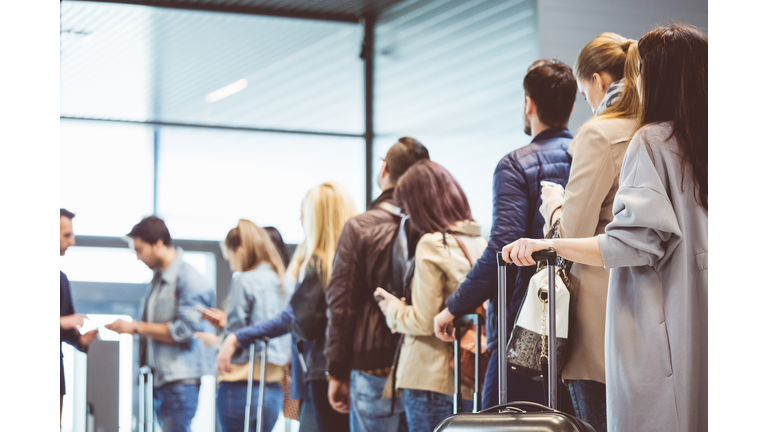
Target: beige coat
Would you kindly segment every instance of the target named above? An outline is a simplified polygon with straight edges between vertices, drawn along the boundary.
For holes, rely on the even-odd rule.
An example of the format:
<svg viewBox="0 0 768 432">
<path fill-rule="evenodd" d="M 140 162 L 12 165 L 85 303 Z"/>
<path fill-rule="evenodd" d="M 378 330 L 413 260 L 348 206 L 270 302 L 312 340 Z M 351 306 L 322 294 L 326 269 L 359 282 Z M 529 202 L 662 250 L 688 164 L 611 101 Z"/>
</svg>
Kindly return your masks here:
<svg viewBox="0 0 768 432">
<path fill-rule="evenodd" d="M 452 344 L 441 341 L 433 334 L 433 318 L 444 308 L 446 298 L 456 290 L 470 270 L 470 264 L 454 238 L 449 234 L 445 236 L 447 246 L 443 244 L 443 235 L 439 233 L 430 233 L 423 236 L 417 244 L 415 255 L 415 266 L 411 289 L 412 305 L 406 305 L 400 302 L 390 302 L 385 315 L 387 324 L 392 331 L 406 335 L 400 354 L 395 387 L 399 389 L 415 389 L 450 394 L 454 391 L 453 376 L 449 363 L 453 353 Z M 461 239 L 473 261 L 477 260 L 486 248 L 487 242 L 481 235 L 480 225 L 475 222 L 464 221 L 457 224 L 451 230 Z M 470 389 L 463 387 L 462 392 L 468 396 L 472 394 Z M 392 388 L 387 384 L 385 392 Z"/>
<path fill-rule="evenodd" d="M 612 206 L 616 192 L 622 164 L 634 125 L 634 119 L 598 119 L 590 121 L 580 128 L 569 149 L 573 157 L 569 180 L 564 197 L 556 197 L 544 201 L 540 209 L 545 219 L 544 233 L 548 232 L 552 223 L 561 218 L 560 235 L 564 238 L 588 238 L 605 232 L 605 226 L 613 220 Z M 602 267 L 595 267 L 574 263 L 571 269 L 569 289 L 571 293 L 569 335 L 571 342 L 571 353 L 562 373 L 563 379 L 582 380 L 591 380 L 605 383 L 605 331 L 606 305 L 609 271 Z"/>
</svg>

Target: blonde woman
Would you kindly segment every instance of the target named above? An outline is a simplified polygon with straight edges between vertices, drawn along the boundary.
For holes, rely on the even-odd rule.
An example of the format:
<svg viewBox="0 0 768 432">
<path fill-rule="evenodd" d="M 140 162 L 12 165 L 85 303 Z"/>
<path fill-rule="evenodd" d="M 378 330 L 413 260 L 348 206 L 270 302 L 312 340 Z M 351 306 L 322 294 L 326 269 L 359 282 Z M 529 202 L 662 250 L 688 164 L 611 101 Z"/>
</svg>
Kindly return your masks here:
<svg viewBox="0 0 768 432">
<path fill-rule="evenodd" d="M 282 287 L 285 270 L 283 262 L 268 233 L 249 220 L 241 219 L 235 228 L 231 229 L 222 243 L 222 249 L 234 275 L 226 302 L 227 312 L 212 308 L 201 310 L 202 316 L 216 326 L 224 329 L 223 337 L 245 327 L 267 321 L 277 315 L 286 301 L 285 291 Z M 217 410 L 220 428 L 223 432 L 238 431 L 243 428 L 247 392 L 248 364 L 248 346 L 236 348 L 232 356 L 229 370 L 218 374 Z M 288 361 L 290 353 L 289 338 L 283 337 L 270 341 L 267 351 L 266 383 L 257 382 L 260 375 L 260 361 L 254 361 L 252 400 L 258 399 L 260 385 L 265 385 L 264 418 L 265 430 L 271 430 L 276 422 L 282 405 L 283 395 L 281 384 L 283 377 L 283 367 Z M 256 421 L 256 410 L 251 410 L 250 423 L 255 429 Z M 262 346 L 256 344 L 255 351 L 257 357 L 262 355 Z M 204 334 L 197 337 L 209 336 L 205 344 L 212 345 L 211 334 Z"/>
<path fill-rule="evenodd" d="M 582 126 L 569 147 L 573 160 L 566 191 L 560 186 L 543 188 L 541 212 L 545 219 L 544 233 L 559 219 L 559 237 L 564 238 L 587 238 L 604 233 L 606 225 L 613 219 L 612 204 L 618 187 L 622 162 L 639 112 L 639 97 L 636 85 L 639 61 L 637 42 L 613 33 L 603 33 L 586 45 L 578 56 L 574 70 L 580 92 L 596 115 Z M 575 263 L 570 270 L 571 313 L 569 337 L 572 341 L 571 352 L 562 374 L 570 393 L 576 415 L 590 424 L 599 432 L 606 430 L 605 353 L 604 349 L 606 306 L 609 272 L 606 268 Z"/>
<path fill-rule="evenodd" d="M 340 183 L 326 182 L 310 190 L 302 203 L 302 222 L 305 238 L 296 250 L 287 271 L 288 275 L 296 280 L 296 287 L 287 309 L 271 320 L 241 329 L 226 337 L 218 358 L 219 373 L 225 373 L 231 368 L 230 360 L 237 347 L 247 347 L 258 338 L 273 338 L 292 332 L 292 378 L 291 399 L 301 399 L 300 431 L 315 425 L 320 432 L 344 431 L 349 429 L 348 415 L 338 413 L 331 408 L 327 398 L 328 384 L 325 377 L 326 364 L 323 352 L 325 343 L 326 313 L 325 291 L 330 280 L 333 260 L 337 242 L 345 223 L 357 213 L 350 193 Z"/>
</svg>

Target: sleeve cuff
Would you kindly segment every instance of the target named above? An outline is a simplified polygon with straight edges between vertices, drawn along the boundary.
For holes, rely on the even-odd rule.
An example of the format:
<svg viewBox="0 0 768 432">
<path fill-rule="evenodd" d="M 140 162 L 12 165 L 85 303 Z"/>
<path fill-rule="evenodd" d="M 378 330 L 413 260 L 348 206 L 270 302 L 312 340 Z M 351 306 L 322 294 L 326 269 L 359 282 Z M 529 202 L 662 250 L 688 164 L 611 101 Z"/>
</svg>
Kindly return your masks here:
<svg viewBox="0 0 768 432">
<path fill-rule="evenodd" d="M 339 380 L 344 381 L 349 381 L 351 373 L 351 369 L 349 365 L 341 362 L 335 361 L 329 361 L 328 365 L 327 374 Z"/>
</svg>

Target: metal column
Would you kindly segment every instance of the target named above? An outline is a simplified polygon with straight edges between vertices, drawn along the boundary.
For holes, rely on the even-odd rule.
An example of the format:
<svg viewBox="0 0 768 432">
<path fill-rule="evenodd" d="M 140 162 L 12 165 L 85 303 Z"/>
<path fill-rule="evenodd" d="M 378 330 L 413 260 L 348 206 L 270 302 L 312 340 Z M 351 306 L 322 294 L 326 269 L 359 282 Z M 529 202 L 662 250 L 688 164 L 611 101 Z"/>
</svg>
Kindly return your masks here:
<svg viewBox="0 0 768 432">
<path fill-rule="evenodd" d="M 366 147 L 365 151 L 366 167 L 365 171 L 366 179 L 366 206 L 373 201 L 373 150 L 374 128 L 373 118 L 374 112 L 374 60 L 375 22 L 376 18 L 372 15 L 368 15 L 363 18 L 364 24 L 364 36 L 361 56 L 364 60 L 365 110 L 365 143 Z"/>
</svg>

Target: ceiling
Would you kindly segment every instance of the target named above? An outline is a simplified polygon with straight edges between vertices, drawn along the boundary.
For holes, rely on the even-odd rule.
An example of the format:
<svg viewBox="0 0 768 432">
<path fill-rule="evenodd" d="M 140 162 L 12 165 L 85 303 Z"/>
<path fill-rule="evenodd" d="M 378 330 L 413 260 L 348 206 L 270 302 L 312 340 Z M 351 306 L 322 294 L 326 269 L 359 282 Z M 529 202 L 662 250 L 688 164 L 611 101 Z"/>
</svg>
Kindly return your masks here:
<svg viewBox="0 0 768 432">
<path fill-rule="evenodd" d="M 401 0 L 99 0 L 105 3 L 117 3 L 183 9 L 216 12 L 225 12 L 286 17 L 348 22 L 358 22 L 363 16 L 377 15 Z"/>
</svg>

